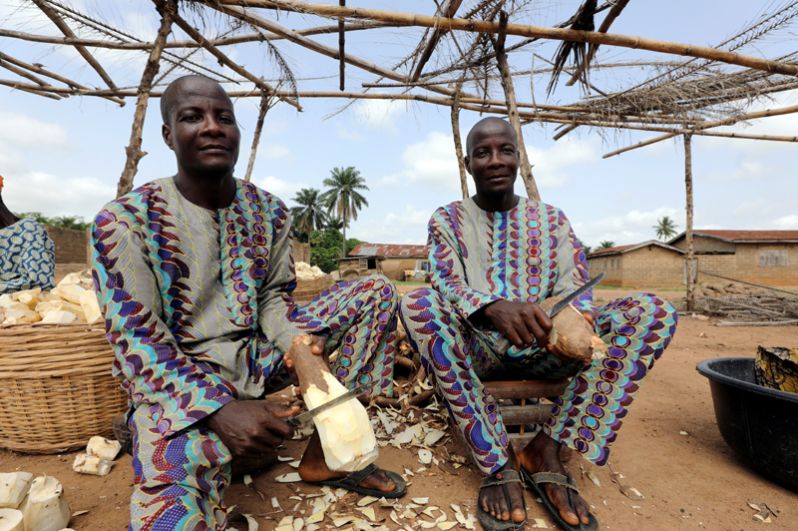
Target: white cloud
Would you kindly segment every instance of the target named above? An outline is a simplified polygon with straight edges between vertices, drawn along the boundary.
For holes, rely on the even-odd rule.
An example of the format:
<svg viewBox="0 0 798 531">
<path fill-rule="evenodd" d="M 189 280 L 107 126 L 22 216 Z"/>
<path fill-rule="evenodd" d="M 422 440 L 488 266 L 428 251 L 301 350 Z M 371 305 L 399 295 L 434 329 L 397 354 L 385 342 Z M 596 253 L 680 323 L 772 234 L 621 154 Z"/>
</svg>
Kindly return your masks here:
<svg viewBox="0 0 798 531">
<path fill-rule="evenodd" d="M 389 212 L 380 220 L 374 220 L 360 219 L 353 224 L 351 231 L 351 237 L 374 243 L 405 244 L 425 244 L 427 235 L 427 226 L 431 213 L 417 209 L 412 204 L 406 204 L 400 212 Z"/>
<path fill-rule="evenodd" d="M 32 117 L 19 113 L 0 111 L 0 154 L 8 156 L 16 149 L 35 148 L 39 150 L 63 150 L 69 147 L 70 143 L 65 129 L 59 125 L 42 121 Z"/>
<path fill-rule="evenodd" d="M 792 214 L 790 215 L 786 215 L 774 220 L 773 224 L 780 229 L 798 229 L 798 214 Z"/>
<path fill-rule="evenodd" d="M 575 222 L 573 226 L 575 233 L 587 244 L 595 247 L 600 241 L 606 240 L 611 241 L 618 245 L 635 243 L 655 239 L 656 235 L 653 227 L 662 216 L 668 216 L 677 222 L 677 232 L 683 230 L 683 222 L 680 222 L 682 212 L 670 207 L 658 207 L 660 208 L 645 211 L 633 210 L 624 214 L 611 216 L 587 222 Z"/>
<path fill-rule="evenodd" d="M 600 157 L 596 142 L 592 140 L 585 140 L 574 137 L 566 137 L 544 149 L 529 145 L 526 146 L 534 177 L 538 187 L 542 189 L 559 187 L 565 184 L 570 176 L 570 171 L 576 166 L 599 161 Z"/>
<path fill-rule="evenodd" d="M 708 180 L 716 182 L 755 181 L 763 179 L 767 177 L 767 173 L 765 165 L 760 160 L 752 159 L 744 159 L 731 171 L 723 171 L 719 170 L 711 172 L 706 176 Z"/>
<path fill-rule="evenodd" d="M 436 131 L 431 131 L 423 141 L 407 146 L 402 154 L 403 168 L 398 172 L 383 178 L 381 182 L 385 184 L 405 184 L 409 183 L 427 186 L 435 189 L 449 191 L 456 191 L 460 190 L 459 172 L 454 147 L 453 136 Z M 468 181 L 472 181 L 469 176 Z"/>
<path fill-rule="evenodd" d="M 78 215 L 90 221 L 103 205 L 113 199 L 116 194 L 116 188 L 114 184 L 91 177 L 65 178 L 47 173 L 35 172 L 7 173 L 5 181 L 4 198 L 9 208 L 16 212 L 40 212 L 47 216 Z"/>
<path fill-rule="evenodd" d="M 392 133 L 397 131 L 396 122 L 397 117 L 406 110 L 406 103 L 401 101 L 385 100 L 361 100 L 355 107 L 355 114 L 359 122 L 370 128 L 387 131 Z"/>
<path fill-rule="evenodd" d="M 277 196 L 285 202 L 290 202 L 290 198 L 300 189 L 306 185 L 296 182 L 291 182 L 280 179 L 274 176 L 268 176 L 264 178 L 257 178 L 253 179 L 254 184 L 263 189 Z"/>
</svg>

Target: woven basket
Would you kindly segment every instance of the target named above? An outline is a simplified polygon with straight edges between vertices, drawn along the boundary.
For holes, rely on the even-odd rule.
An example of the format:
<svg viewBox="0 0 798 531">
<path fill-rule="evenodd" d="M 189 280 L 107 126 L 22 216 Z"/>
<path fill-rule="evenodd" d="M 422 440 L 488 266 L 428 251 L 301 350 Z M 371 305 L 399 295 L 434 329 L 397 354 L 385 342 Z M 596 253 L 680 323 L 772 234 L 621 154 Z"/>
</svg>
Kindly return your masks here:
<svg viewBox="0 0 798 531">
<path fill-rule="evenodd" d="M 295 302 L 299 304 L 306 304 L 329 287 L 334 284 L 333 278 L 329 275 L 324 275 L 326 276 L 311 280 L 297 280 L 296 287 L 292 294 Z"/>
<path fill-rule="evenodd" d="M 112 418 L 127 408 L 127 397 L 111 374 L 113 353 L 101 326 L 87 325 L 20 325 L 0 328 L 0 447 L 26 453 L 56 453 L 84 447 L 93 435 L 111 436 L 112 432 Z"/>
</svg>

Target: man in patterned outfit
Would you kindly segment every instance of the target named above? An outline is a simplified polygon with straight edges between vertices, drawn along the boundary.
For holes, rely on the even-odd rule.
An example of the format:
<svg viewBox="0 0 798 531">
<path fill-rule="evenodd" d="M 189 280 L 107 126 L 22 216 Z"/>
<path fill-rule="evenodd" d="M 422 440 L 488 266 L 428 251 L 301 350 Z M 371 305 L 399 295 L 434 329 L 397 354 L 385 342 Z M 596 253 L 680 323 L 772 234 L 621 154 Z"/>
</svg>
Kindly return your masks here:
<svg viewBox="0 0 798 531">
<path fill-rule="evenodd" d="M 437 389 L 472 453 L 474 461 L 484 476 L 477 503 L 486 527 L 498 529 L 521 528 L 525 519 L 522 482 L 539 492 L 557 521 L 566 528 L 592 528 L 597 524 L 586 503 L 574 490 L 559 458 L 559 445 L 567 446 L 595 464 L 602 465 L 641 380 L 666 347 L 675 331 L 676 315 L 672 305 L 651 294 L 636 294 L 594 309 L 590 292 L 574 301 L 608 346 L 608 357 L 587 365 L 562 359 L 544 349 L 552 322 L 537 304 L 547 298 L 566 294 L 589 280 L 585 254 L 562 210 L 513 194 L 519 161 L 516 136 L 509 124 L 497 118 L 486 118 L 474 126 L 467 138 L 466 166 L 476 185 L 476 196 L 438 208 L 429 222 L 429 235 L 432 287 L 409 292 L 401 302 L 400 315 L 410 337 L 436 381 Z M 556 399 L 549 420 L 531 442 L 512 460 L 506 429 L 492 397 L 486 395 L 480 380 L 503 375 L 512 378 L 551 379 L 572 378 L 564 393 Z"/>
<path fill-rule="evenodd" d="M 232 457 L 269 453 L 292 433 L 284 418 L 299 412 L 264 400 L 264 394 L 283 378 L 290 341 L 299 334 L 315 334 L 314 353 L 340 348 L 332 370 L 347 387 L 366 383 L 370 394 L 391 394 L 397 301 L 393 286 L 382 276 L 373 276 L 335 285 L 305 306 L 295 306 L 291 297 L 295 279 L 290 249 L 288 209 L 276 196 L 233 177 L 240 137 L 231 100 L 217 83 L 201 76 L 184 76 L 168 86 L 161 101 L 163 139 L 176 155 L 177 174 L 148 183 L 108 204 L 95 219 L 92 236 L 95 284 L 106 319 L 107 335 L 115 351 L 114 373 L 120 377 L 133 405 L 128 422 L 133 434 L 134 491 L 131 502 L 131 529 L 224 529 L 228 522 L 221 492 L 230 481 Z M 327 469 L 317 435 L 312 436 L 298 472 L 307 482 L 340 481 L 342 474 Z M 392 497 L 404 493 L 394 474 L 373 467 L 350 484 L 354 488 L 371 488 Z"/>
</svg>

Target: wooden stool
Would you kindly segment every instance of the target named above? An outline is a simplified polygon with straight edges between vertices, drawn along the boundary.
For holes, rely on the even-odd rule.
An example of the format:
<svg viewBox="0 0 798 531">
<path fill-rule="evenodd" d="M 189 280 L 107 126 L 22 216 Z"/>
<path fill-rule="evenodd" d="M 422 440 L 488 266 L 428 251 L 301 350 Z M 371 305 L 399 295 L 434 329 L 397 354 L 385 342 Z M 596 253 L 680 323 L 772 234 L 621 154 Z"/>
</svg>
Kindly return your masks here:
<svg viewBox="0 0 798 531">
<path fill-rule="evenodd" d="M 497 402 L 506 428 L 517 427 L 517 430 L 508 430 L 511 443 L 518 447 L 523 447 L 535 436 L 535 431 L 530 432 L 527 428 L 528 425 L 539 425 L 546 421 L 551 409 L 551 403 L 539 403 L 539 399 L 560 396 L 568 384 L 570 379 L 560 380 L 515 380 L 493 381 L 484 382 L 485 389 Z M 498 402 L 502 400 L 514 402 L 502 404 Z M 517 400 L 520 404 L 514 404 Z"/>
</svg>

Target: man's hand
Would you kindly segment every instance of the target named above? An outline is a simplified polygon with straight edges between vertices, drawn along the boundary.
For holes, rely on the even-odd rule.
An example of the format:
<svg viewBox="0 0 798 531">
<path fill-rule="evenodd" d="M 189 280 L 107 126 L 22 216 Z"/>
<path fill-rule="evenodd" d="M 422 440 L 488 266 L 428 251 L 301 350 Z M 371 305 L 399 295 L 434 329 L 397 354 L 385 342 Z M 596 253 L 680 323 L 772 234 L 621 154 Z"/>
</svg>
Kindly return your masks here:
<svg viewBox="0 0 798 531">
<path fill-rule="evenodd" d="M 273 450 L 293 434 L 293 428 L 282 419 L 299 414 L 300 408 L 296 405 L 289 408 L 284 407 L 265 400 L 242 400 L 228 403 L 209 417 L 207 421 L 208 427 L 216 433 L 234 456 L 255 455 L 263 454 Z"/>
<path fill-rule="evenodd" d="M 326 340 L 323 336 L 311 335 L 312 340 L 311 351 L 314 355 L 321 356 L 325 355 L 324 349 Z M 294 363 L 292 356 L 292 349 L 290 349 L 284 356 L 284 361 L 286 369 L 287 369 L 293 373 Z"/>
<path fill-rule="evenodd" d="M 548 342 L 548 336 L 553 326 L 551 320 L 543 309 L 536 304 L 504 300 L 499 300 L 485 307 L 484 315 L 501 334 L 517 348 L 526 348 L 536 343 L 544 349 Z"/>
</svg>

